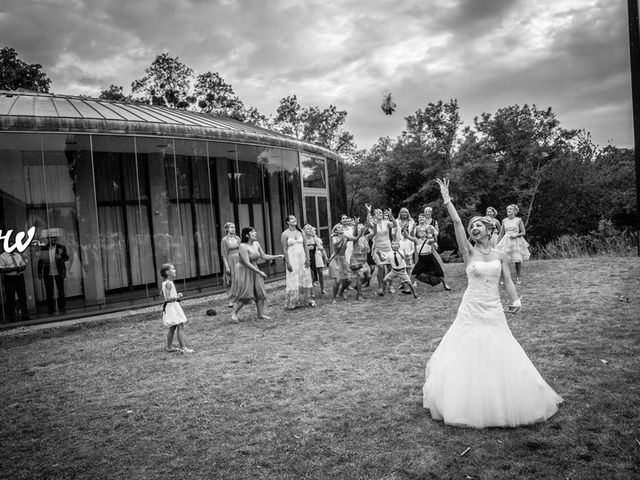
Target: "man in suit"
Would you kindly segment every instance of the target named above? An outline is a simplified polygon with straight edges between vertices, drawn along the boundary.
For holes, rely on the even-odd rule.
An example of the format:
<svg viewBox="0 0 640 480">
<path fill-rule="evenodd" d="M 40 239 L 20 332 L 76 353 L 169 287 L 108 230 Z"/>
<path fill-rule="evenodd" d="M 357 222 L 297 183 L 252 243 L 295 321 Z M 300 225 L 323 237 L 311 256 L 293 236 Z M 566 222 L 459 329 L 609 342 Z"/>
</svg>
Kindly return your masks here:
<svg viewBox="0 0 640 480">
<path fill-rule="evenodd" d="M 50 228 L 42 231 L 41 236 L 39 258 L 37 268 L 37 277 L 43 280 L 45 288 L 48 313 L 51 314 L 55 313 L 55 309 L 56 303 L 54 299 L 54 282 L 57 290 L 57 305 L 59 314 L 64 314 L 66 301 L 64 286 L 64 280 L 66 276 L 66 263 L 69 259 L 65 246 L 58 243 L 61 231 L 57 228 Z"/>
<path fill-rule="evenodd" d="M 21 254 L 15 250 L 10 253 L 5 251 L 0 256 L 0 271 L 4 285 L 6 300 L 5 304 L 8 322 L 13 322 L 17 320 L 16 307 L 15 299 L 18 298 L 18 306 L 20 310 L 20 319 L 23 321 L 29 320 L 27 305 L 27 299 L 25 281 L 23 272 L 26 268 L 26 264 Z"/>
</svg>

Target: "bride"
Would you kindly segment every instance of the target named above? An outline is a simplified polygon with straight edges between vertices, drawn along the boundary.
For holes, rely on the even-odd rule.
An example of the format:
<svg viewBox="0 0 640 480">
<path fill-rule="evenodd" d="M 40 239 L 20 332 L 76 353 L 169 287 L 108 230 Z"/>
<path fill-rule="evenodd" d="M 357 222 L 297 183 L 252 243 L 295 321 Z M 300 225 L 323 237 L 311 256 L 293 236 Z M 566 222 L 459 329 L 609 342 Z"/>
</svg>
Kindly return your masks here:
<svg viewBox="0 0 640 480">
<path fill-rule="evenodd" d="M 543 421 L 555 414 L 562 399 L 543 379 L 509 329 L 501 303 L 498 284 L 502 273 L 505 287 L 513 302 L 507 309 L 513 314 L 520 310 L 521 303 L 511 277 L 506 255 L 490 246 L 490 238 L 494 227 L 489 218 L 476 216 L 471 219 L 466 232 L 449 195 L 449 180 L 438 180 L 444 203 L 453 221 L 458 248 L 464 260 L 469 284 L 464 294 L 455 320 L 426 365 L 426 379 L 423 389 L 423 406 L 429 410 L 433 418 L 455 426 L 479 428 L 492 427 L 513 427 Z M 467 232 L 473 243 L 468 241 Z"/>
</svg>

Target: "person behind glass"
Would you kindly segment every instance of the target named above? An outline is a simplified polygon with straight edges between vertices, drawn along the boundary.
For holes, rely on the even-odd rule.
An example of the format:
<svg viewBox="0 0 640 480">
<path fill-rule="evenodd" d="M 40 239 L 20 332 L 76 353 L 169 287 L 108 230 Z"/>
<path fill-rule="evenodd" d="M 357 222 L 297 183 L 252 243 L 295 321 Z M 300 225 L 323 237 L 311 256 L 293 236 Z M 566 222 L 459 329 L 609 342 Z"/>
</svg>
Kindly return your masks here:
<svg viewBox="0 0 640 480">
<path fill-rule="evenodd" d="M 335 303 L 338 295 L 347 301 L 346 290 L 351 283 L 351 271 L 349 263 L 346 261 L 345 254 L 349 241 L 357 241 L 362 235 L 363 231 L 360 232 L 358 237 L 356 237 L 346 234 L 342 223 L 339 223 L 334 226 L 331 239 L 331 244 L 333 252 L 329 262 L 329 272 L 334 281 L 332 303 Z"/>
<path fill-rule="evenodd" d="M 501 228 L 501 222 L 497 218 L 497 210 L 489 205 L 486 210 L 485 214 L 487 218 L 489 218 L 494 226 L 494 229 L 490 238 L 490 243 L 493 249 L 495 248 L 498 242 L 500 232 Z"/>
<path fill-rule="evenodd" d="M 439 228 L 437 220 L 432 217 L 433 211 L 432 207 L 428 206 L 424 208 L 424 218 L 425 216 L 424 225 L 432 225 L 435 230 L 435 237 L 434 235 L 435 242 L 432 248 L 438 249 L 438 244 Z"/>
<path fill-rule="evenodd" d="M 377 295 L 382 296 L 385 294 L 386 285 L 383 278 L 391 271 L 391 266 L 387 258 L 391 251 L 391 242 L 393 235 L 393 229 L 396 225 L 396 221 L 388 208 L 384 213 L 381 209 L 375 209 L 372 217 L 370 204 L 365 204 L 367 211 L 367 222 L 371 228 L 373 240 L 372 245 L 372 256 L 377 265 L 376 272 L 378 283 L 378 288 Z M 384 255 L 378 255 L 377 252 L 381 252 Z M 392 286 L 389 292 L 393 293 Z"/>
<path fill-rule="evenodd" d="M 235 273 L 235 267 L 239 260 L 239 254 L 240 238 L 236 234 L 236 229 L 235 224 L 231 222 L 227 222 L 224 226 L 225 234 L 221 241 L 221 254 L 225 270 L 224 275 L 224 281 L 227 286 L 227 294 L 229 294 Z M 233 304 L 230 298 L 227 307 L 232 308 Z"/>
<path fill-rule="evenodd" d="M 176 277 L 176 270 L 173 264 L 167 263 L 161 266 L 160 273 L 162 280 L 162 291 L 164 299 L 162 320 L 164 326 L 169 328 L 166 341 L 166 350 L 169 352 L 179 351 L 183 353 L 193 353 L 192 349 L 186 347 L 184 338 L 183 327 L 187 320 L 185 313 L 179 303 L 182 297 L 182 293 L 178 293 L 175 286 L 174 281 Z M 172 346 L 174 335 L 177 337 L 180 348 L 178 349 Z"/>
<path fill-rule="evenodd" d="M 255 301 L 257 312 L 257 319 L 269 320 L 271 318 L 264 314 L 264 305 L 266 298 L 266 292 L 264 280 L 268 275 L 260 270 L 257 265 L 258 259 L 268 260 L 283 259 L 285 255 L 270 255 L 265 253 L 257 240 L 257 233 L 253 227 L 244 227 L 241 233 L 241 243 L 239 249 L 240 261 L 237 263 L 234 278 L 229 295 L 234 304 L 233 311 L 231 318 L 235 322 L 239 321 L 237 314 L 244 305 Z"/>
<path fill-rule="evenodd" d="M 307 239 L 309 250 L 311 271 L 314 282 L 317 281 L 320 287 L 322 296 L 326 294 L 324 287 L 324 269 L 328 264 L 328 258 L 321 238 L 317 235 L 315 227 L 307 224 L 304 229 Z"/>
<path fill-rule="evenodd" d="M 30 319 L 28 314 L 26 289 L 24 275 L 23 273 L 26 268 L 26 264 L 21 254 L 15 250 L 10 253 L 5 251 L 0 256 L 0 273 L 2 276 L 6 298 L 5 304 L 6 318 L 8 322 L 14 322 L 18 317 L 16 310 L 16 295 L 18 300 L 18 306 L 20 313 L 20 320 L 25 321 Z"/>
<path fill-rule="evenodd" d="M 423 406 L 429 410 L 432 418 L 453 426 L 478 428 L 495 427 L 515 427 L 543 421 L 554 415 L 563 399 L 544 380 L 513 335 L 507 323 L 499 289 L 499 280 L 502 273 L 506 290 L 511 300 L 507 310 L 515 315 L 521 308 L 521 301 L 510 275 L 508 258 L 505 253 L 491 247 L 489 242 L 493 225 L 489 218 L 477 216 L 470 219 L 466 231 L 450 197 L 448 179 L 438 180 L 444 204 L 452 220 L 459 253 L 464 261 L 468 284 L 454 321 L 427 362 L 423 390 Z"/>
<path fill-rule="evenodd" d="M 510 262 L 515 263 L 516 277 L 516 283 L 521 284 L 522 263 L 530 258 L 529 245 L 527 241 L 523 238 L 526 232 L 522 219 L 516 216 L 519 211 L 518 205 L 512 204 L 506 207 L 507 218 L 503 219 L 501 229 L 496 246 L 497 249 L 506 253 Z"/>
<path fill-rule="evenodd" d="M 433 246 L 435 242 L 435 227 L 429 225 L 425 227 L 418 226 L 415 230 L 415 236 L 411 235 L 408 231 L 404 231 L 404 235 L 415 244 L 415 248 L 417 260 L 412 272 L 416 279 L 431 286 L 435 286 L 441 283 L 446 291 L 450 289 L 445 280 L 443 263 L 439 255 Z"/>
<path fill-rule="evenodd" d="M 308 241 L 304 232 L 298 225 L 297 218 L 293 215 L 288 215 L 286 221 L 287 227 L 283 232 L 281 236 L 281 244 L 284 254 L 286 268 L 285 289 L 285 309 L 293 309 L 306 303 L 310 306 L 315 307 L 316 303 L 312 298 L 312 290 L 313 284 L 310 266 L 310 253 L 308 247 Z"/>
<path fill-rule="evenodd" d="M 390 272 L 384 277 L 383 282 L 391 286 L 395 278 L 399 278 L 402 285 L 407 285 L 413 295 L 414 298 L 417 298 L 416 291 L 407 272 L 407 263 L 404 254 L 399 250 L 400 244 L 397 240 L 391 241 L 391 254 L 386 254 L 379 251 L 376 252 L 381 258 L 389 261 L 391 266 Z"/>
<path fill-rule="evenodd" d="M 49 315 L 55 313 L 56 302 L 54 299 L 54 282 L 57 290 L 57 307 L 60 314 L 65 314 L 66 300 L 64 286 L 64 280 L 66 276 L 66 267 L 65 263 L 70 259 L 65 246 L 58 243 L 59 231 L 57 228 L 44 229 L 41 235 L 40 250 L 38 255 L 37 272 L 38 278 L 43 280 L 45 288 L 47 308 Z"/>
</svg>

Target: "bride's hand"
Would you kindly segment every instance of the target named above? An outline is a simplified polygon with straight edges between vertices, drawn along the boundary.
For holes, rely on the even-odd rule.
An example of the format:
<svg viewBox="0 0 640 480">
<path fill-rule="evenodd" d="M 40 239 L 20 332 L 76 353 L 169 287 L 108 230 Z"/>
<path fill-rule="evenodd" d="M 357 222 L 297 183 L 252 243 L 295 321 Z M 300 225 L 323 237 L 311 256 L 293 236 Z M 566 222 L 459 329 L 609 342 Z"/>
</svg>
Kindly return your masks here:
<svg viewBox="0 0 640 480">
<path fill-rule="evenodd" d="M 436 181 L 440 187 L 441 194 L 443 198 L 444 203 L 446 204 L 450 202 L 451 198 L 450 199 L 449 188 L 449 179 L 445 178 L 441 179 L 443 180 L 437 179 L 436 180 Z"/>
<path fill-rule="evenodd" d="M 512 303 L 512 304 L 508 306 L 507 311 L 510 313 L 514 314 L 520 311 L 522 307 L 521 298 L 521 297 L 517 299 Z"/>
</svg>

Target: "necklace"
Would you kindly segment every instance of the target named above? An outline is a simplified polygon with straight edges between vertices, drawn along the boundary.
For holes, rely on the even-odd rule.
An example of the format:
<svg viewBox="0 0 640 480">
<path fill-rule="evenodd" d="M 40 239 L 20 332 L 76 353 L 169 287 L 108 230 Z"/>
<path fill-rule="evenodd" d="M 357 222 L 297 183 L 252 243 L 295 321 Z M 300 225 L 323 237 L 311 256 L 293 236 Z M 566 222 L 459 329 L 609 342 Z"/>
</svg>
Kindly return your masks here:
<svg viewBox="0 0 640 480">
<path fill-rule="evenodd" d="M 493 248 L 489 247 L 489 251 L 487 252 L 482 251 L 482 250 L 479 246 L 477 247 L 479 252 L 484 255 L 488 255 L 491 254 L 492 249 Z"/>
</svg>

